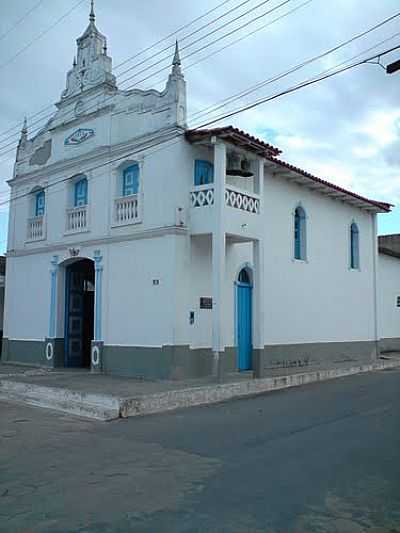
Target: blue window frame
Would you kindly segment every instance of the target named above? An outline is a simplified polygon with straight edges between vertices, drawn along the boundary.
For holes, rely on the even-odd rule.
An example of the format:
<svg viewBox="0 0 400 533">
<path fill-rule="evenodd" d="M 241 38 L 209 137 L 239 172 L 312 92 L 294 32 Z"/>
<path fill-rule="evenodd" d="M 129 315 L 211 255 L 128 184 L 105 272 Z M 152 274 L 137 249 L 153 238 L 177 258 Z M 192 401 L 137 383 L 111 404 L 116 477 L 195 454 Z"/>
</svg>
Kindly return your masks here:
<svg viewBox="0 0 400 533">
<path fill-rule="evenodd" d="M 40 191 L 36 193 L 35 202 L 35 216 L 44 216 L 45 212 L 45 193 L 44 191 Z"/>
<path fill-rule="evenodd" d="M 75 207 L 79 207 L 87 205 L 88 201 L 88 185 L 87 178 L 83 178 L 81 179 L 75 183 L 74 194 L 74 205 Z"/>
<path fill-rule="evenodd" d="M 138 193 L 139 189 L 139 164 L 135 164 L 130 166 L 124 170 L 123 175 L 122 192 L 123 196 L 128 196 L 133 195 Z"/>
<path fill-rule="evenodd" d="M 206 184 L 213 183 L 214 179 L 214 168 L 213 164 L 208 161 L 200 160 L 195 160 L 195 164 L 194 185 L 197 186 Z"/>
<path fill-rule="evenodd" d="M 294 258 L 297 260 L 306 260 L 306 214 L 304 210 L 301 206 L 298 206 L 295 211 L 294 220 Z"/>
<path fill-rule="evenodd" d="M 359 231 L 358 227 L 356 223 L 352 223 L 350 230 L 350 269 L 360 269 L 359 246 Z"/>
</svg>

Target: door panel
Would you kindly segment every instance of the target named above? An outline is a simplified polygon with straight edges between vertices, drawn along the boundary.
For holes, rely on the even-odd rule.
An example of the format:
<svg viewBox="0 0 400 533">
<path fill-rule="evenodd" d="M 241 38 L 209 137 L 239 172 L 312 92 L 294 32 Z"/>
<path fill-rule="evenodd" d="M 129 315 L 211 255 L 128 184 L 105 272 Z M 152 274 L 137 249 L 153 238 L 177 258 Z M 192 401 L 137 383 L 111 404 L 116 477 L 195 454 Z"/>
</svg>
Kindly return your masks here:
<svg viewBox="0 0 400 533">
<path fill-rule="evenodd" d="M 246 284 L 238 283 L 237 290 L 237 331 L 238 353 L 238 366 L 239 370 L 250 370 L 252 366 L 252 287 Z"/>
<path fill-rule="evenodd" d="M 82 368 L 90 366 L 90 345 L 93 338 L 94 310 L 94 269 L 93 264 L 84 260 L 71 265 L 66 272 L 66 287 L 65 332 L 65 366 Z"/>
</svg>

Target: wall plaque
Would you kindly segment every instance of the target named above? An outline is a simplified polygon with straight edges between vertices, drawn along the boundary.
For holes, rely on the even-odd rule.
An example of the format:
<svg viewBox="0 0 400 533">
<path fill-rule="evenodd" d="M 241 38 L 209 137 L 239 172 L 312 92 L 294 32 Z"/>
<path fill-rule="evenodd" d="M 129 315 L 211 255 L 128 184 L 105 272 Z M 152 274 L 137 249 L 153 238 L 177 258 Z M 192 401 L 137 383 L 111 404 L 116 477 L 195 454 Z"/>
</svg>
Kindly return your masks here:
<svg viewBox="0 0 400 533">
<path fill-rule="evenodd" d="M 201 297 L 200 300 L 200 309 L 212 309 L 213 307 L 213 301 L 211 297 Z"/>
</svg>

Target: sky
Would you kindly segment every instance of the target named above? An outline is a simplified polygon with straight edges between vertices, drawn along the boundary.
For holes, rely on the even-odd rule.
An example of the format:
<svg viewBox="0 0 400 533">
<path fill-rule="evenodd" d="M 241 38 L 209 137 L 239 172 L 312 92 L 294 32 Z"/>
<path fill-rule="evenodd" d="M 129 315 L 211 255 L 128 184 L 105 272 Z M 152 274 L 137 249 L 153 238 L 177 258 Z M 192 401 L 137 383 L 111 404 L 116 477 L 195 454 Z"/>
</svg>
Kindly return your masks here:
<svg viewBox="0 0 400 533">
<path fill-rule="evenodd" d="M 400 44 L 400 17 L 333 53 L 240 99 L 201 119 L 193 115 L 265 80 L 269 80 L 365 31 L 399 11 L 399 0 L 246 0 L 230 0 L 208 15 L 173 35 L 179 29 L 221 4 L 223 0 L 203 0 L 199 2 L 184 0 L 95 0 L 96 26 L 108 37 L 108 52 L 113 58 L 114 67 L 133 56 L 132 60 L 114 71 L 122 88 L 127 88 L 148 76 L 152 76 L 135 87 L 163 89 L 169 71 L 156 72 L 172 61 L 173 47 L 159 54 L 178 37 L 180 41 L 183 71 L 187 82 L 190 126 L 198 126 L 213 118 L 279 92 L 358 56 L 358 61 Z M 400 58 L 400 49 L 380 59 L 381 65 L 365 64 L 217 123 L 234 125 L 283 149 L 282 158 L 320 177 L 370 198 L 398 205 L 391 214 L 379 215 L 379 234 L 400 233 L 400 73 L 387 75 L 383 66 Z M 66 0 L 2 0 L 0 8 L 0 253 L 6 250 L 8 180 L 12 175 L 18 133 L 26 114 L 32 130 L 42 124 L 32 124 L 48 114 L 50 110 L 34 118 L 29 118 L 44 108 L 57 102 L 65 86 L 65 77 L 76 51 L 76 40 L 87 27 L 90 0 Z M 168 36 L 167 40 L 145 52 L 144 50 Z M 153 68 L 152 63 L 164 58 L 164 62 Z M 134 79 L 124 84 L 124 79 L 135 75 Z"/>
</svg>

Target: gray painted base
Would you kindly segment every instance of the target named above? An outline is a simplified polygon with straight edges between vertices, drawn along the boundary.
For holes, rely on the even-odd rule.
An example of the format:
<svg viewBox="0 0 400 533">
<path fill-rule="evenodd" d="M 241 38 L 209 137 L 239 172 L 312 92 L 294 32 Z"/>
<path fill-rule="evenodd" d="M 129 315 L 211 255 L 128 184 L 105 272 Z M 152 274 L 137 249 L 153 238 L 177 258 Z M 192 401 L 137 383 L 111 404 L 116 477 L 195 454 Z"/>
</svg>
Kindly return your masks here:
<svg viewBox="0 0 400 533">
<path fill-rule="evenodd" d="M 91 363 L 90 367 L 92 373 L 103 373 L 103 357 L 104 343 L 101 341 L 91 341 L 91 359 L 90 363 Z"/>
<path fill-rule="evenodd" d="M 52 368 L 60 368 L 64 367 L 64 339 L 59 338 L 55 339 L 46 338 L 44 343 L 45 359 L 45 364 Z M 49 345 L 51 345 L 51 351 Z"/>
<path fill-rule="evenodd" d="M 161 348 L 135 347 L 127 347 L 103 345 L 100 351 L 100 366 L 96 371 L 123 376 L 159 380 L 173 380 L 194 379 L 212 376 L 214 369 L 214 356 L 211 349 L 192 349 L 188 346 L 165 346 Z M 321 343 L 282 345 L 267 345 L 264 349 L 254 350 L 252 363 L 255 377 L 260 378 L 316 370 L 325 370 L 372 363 L 377 359 L 376 345 L 372 340 L 363 342 Z M 3 362 L 18 362 L 31 365 L 48 366 L 44 341 L 31 341 L 11 340 L 3 338 Z M 237 371 L 237 348 L 230 347 L 220 354 L 220 375 L 230 374 Z M 63 367 L 63 339 L 54 339 L 54 350 L 55 356 L 54 365 Z M 400 351 L 400 339 L 383 339 L 380 345 L 390 351 Z"/>
<path fill-rule="evenodd" d="M 128 376 L 141 377 L 145 379 L 177 380 L 206 377 L 212 375 L 214 358 L 211 349 L 191 349 L 187 346 L 166 346 L 159 348 L 135 347 L 125 347 L 105 345 L 103 351 L 103 371 L 107 373 Z M 236 368 L 236 348 L 228 348 L 221 356 L 220 364 L 223 373 L 233 372 Z"/>
<path fill-rule="evenodd" d="M 382 354 L 393 352 L 400 352 L 400 338 L 389 338 L 385 339 L 381 339 L 379 343 L 380 350 Z"/>
<path fill-rule="evenodd" d="M 369 364 L 377 360 L 377 349 L 375 341 L 361 341 L 357 342 L 312 343 L 285 345 L 273 345 L 265 346 L 263 350 L 256 351 L 256 377 L 265 377 L 279 373 L 286 373 L 290 371 L 302 372 L 311 369 L 333 369 L 337 367 L 352 366 L 355 364 Z"/>
</svg>

